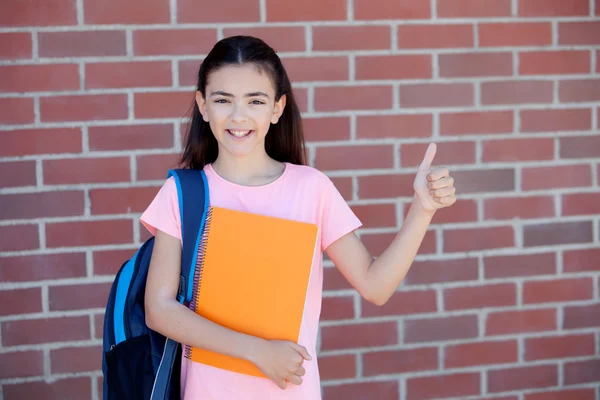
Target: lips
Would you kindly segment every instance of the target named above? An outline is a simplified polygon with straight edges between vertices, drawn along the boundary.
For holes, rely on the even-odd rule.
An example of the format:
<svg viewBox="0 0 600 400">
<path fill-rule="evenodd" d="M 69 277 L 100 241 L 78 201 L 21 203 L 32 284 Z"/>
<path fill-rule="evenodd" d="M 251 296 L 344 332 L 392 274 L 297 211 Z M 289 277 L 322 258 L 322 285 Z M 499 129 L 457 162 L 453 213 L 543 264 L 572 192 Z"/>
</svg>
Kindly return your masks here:
<svg viewBox="0 0 600 400">
<path fill-rule="evenodd" d="M 237 138 L 243 138 L 247 136 L 253 132 L 252 130 L 238 130 L 228 129 L 227 132 L 231 135 Z"/>
</svg>

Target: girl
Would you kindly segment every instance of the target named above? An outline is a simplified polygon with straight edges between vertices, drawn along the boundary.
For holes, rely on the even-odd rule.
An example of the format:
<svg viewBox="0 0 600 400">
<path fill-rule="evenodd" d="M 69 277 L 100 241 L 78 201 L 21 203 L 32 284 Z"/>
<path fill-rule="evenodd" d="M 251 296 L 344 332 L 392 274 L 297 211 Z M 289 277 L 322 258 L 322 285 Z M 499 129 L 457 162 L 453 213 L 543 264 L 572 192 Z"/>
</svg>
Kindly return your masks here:
<svg viewBox="0 0 600 400">
<path fill-rule="evenodd" d="M 324 174 L 306 165 L 303 134 L 300 115 L 287 74 L 274 50 L 258 38 L 238 36 L 219 41 L 200 66 L 193 116 L 181 162 L 185 167 L 204 170 L 208 180 L 211 205 L 316 224 L 319 228 L 318 243 L 353 287 L 368 301 L 381 306 L 391 297 L 407 273 L 436 210 L 453 204 L 455 200 L 453 181 L 446 168 L 429 170 L 436 151 L 435 144 L 429 145 L 414 182 L 415 196 L 402 228 L 387 250 L 375 261 L 354 231 L 362 225 L 332 183 Z M 183 358 L 181 374 L 181 398 L 188 399 L 312 400 L 321 398 L 316 352 L 322 289 L 322 252 L 317 252 L 312 269 L 298 343 L 262 339 L 231 330 L 205 319 L 176 301 L 180 273 L 181 239 L 178 202 L 175 183 L 170 177 L 141 217 L 141 221 L 156 237 L 146 288 L 146 312 L 148 325 L 153 329 L 179 342 L 251 361 L 270 379 L 253 377 L 208 366 Z"/>
</svg>

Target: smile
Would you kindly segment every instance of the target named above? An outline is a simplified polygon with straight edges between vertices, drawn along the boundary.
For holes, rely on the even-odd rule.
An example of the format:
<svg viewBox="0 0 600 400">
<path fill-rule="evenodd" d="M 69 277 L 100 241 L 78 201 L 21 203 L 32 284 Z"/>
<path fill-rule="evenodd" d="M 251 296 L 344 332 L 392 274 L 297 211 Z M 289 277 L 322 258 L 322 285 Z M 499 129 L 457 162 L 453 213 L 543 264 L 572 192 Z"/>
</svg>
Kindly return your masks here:
<svg viewBox="0 0 600 400">
<path fill-rule="evenodd" d="M 250 130 L 232 130 L 228 129 L 227 132 L 231 135 L 237 138 L 242 138 L 247 136 L 254 131 Z"/>
</svg>

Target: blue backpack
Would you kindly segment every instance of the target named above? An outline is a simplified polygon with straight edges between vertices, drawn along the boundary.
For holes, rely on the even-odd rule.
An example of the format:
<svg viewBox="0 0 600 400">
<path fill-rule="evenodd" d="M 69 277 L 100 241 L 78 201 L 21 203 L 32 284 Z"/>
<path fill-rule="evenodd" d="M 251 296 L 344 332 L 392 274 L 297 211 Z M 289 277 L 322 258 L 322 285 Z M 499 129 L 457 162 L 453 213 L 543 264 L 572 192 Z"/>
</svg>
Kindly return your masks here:
<svg viewBox="0 0 600 400">
<path fill-rule="evenodd" d="M 154 237 L 150 237 L 138 250 L 132 258 L 124 263 L 118 272 L 112 285 L 107 304 L 104 323 L 102 368 L 104 377 L 103 392 L 103 400 L 128 400 L 132 399 L 149 400 L 164 400 L 179 399 L 181 354 L 180 344 L 148 328 L 145 322 L 144 300 L 147 275 L 154 244 Z M 196 260 L 209 202 L 209 195 L 206 177 L 203 171 L 188 169 L 169 170 L 167 178 L 173 176 L 177 186 L 181 219 L 182 240 L 181 273 L 177 299 L 182 304 L 189 304 L 192 298 Z"/>
</svg>

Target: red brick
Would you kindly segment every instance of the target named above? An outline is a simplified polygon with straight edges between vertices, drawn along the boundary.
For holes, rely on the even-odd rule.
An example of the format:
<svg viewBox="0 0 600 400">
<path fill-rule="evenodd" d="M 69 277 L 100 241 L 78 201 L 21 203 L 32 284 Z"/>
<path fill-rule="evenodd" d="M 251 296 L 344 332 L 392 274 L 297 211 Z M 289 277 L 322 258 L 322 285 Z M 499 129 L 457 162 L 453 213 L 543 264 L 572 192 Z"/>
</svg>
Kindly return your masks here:
<svg viewBox="0 0 600 400">
<path fill-rule="evenodd" d="M 308 89 L 306 88 L 299 88 L 295 87 L 297 88 L 293 88 L 293 95 L 296 103 L 301 113 L 304 113 L 308 111 Z"/>
<path fill-rule="evenodd" d="M 481 381 L 479 373 L 457 373 L 450 375 L 441 375 L 428 377 L 408 378 L 406 384 L 407 400 L 421 400 L 436 399 L 442 397 L 461 397 L 480 394 L 481 388 Z"/>
<path fill-rule="evenodd" d="M 427 84 L 404 84 L 400 85 L 400 107 L 407 108 L 413 107 L 417 108 L 428 107 L 451 107 L 470 106 L 474 105 L 474 85 L 466 83 L 431 83 Z"/>
<path fill-rule="evenodd" d="M 42 122 L 90 121 L 100 120 L 125 119 L 128 117 L 128 109 L 127 96 L 124 94 L 101 94 L 96 95 L 83 95 L 40 97 L 40 113 Z"/>
<path fill-rule="evenodd" d="M 383 322 L 381 323 L 368 323 L 352 324 L 337 326 L 323 327 L 321 333 L 321 351 L 347 349 L 361 347 L 367 347 L 393 345 L 398 344 L 397 322 Z"/>
<path fill-rule="evenodd" d="M 84 191 L 56 191 L 54 192 L 43 192 L 0 195 L 0 220 L 5 219 L 26 219 L 56 217 L 69 216 L 81 216 L 84 212 Z"/>
<path fill-rule="evenodd" d="M 422 138 L 432 136 L 433 126 L 433 119 L 431 114 L 411 114 L 409 115 L 386 115 L 356 116 L 356 132 L 357 138 L 364 139 L 387 138 L 413 138 L 411 137 Z"/>
<path fill-rule="evenodd" d="M 94 320 L 95 328 L 94 337 L 98 339 L 102 339 L 103 337 L 103 332 L 104 318 L 105 316 L 103 312 L 102 314 L 98 314 L 94 315 Z"/>
<path fill-rule="evenodd" d="M 591 215 L 600 214 L 600 193 L 580 193 L 578 194 L 565 194 L 562 198 L 562 215 Z"/>
<path fill-rule="evenodd" d="M 554 189 L 564 187 L 575 187 L 590 186 L 592 183 L 591 170 L 590 165 L 563 165 L 559 166 L 537 167 L 523 168 L 522 173 L 522 186 L 523 190 Z M 551 181 L 547 178 L 551 176 Z"/>
<path fill-rule="evenodd" d="M 179 87 L 194 86 L 194 90 L 197 86 L 199 69 L 203 59 L 188 59 L 184 60 L 179 60 L 179 68 L 178 72 L 179 76 Z"/>
<path fill-rule="evenodd" d="M 47 64 L 43 65 L 8 65 L 0 66 L 0 91 L 5 92 L 28 92 L 55 91 L 78 90 L 80 86 L 79 81 L 79 67 L 75 64 Z"/>
<path fill-rule="evenodd" d="M 473 26 L 468 24 L 463 24 L 433 25 L 429 24 L 423 25 L 414 25 L 401 25 L 397 27 L 398 32 L 397 41 L 399 48 L 423 49 L 424 48 L 472 48 L 474 45 L 474 35 Z M 420 3 L 429 5 L 425 2 Z"/>
<path fill-rule="evenodd" d="M 432 220 L 431 224 L 441 224 L 465 222 L 477 222 L 477 205 L 475 201 L 471 200 L 458 200 L 452 207 L 451 212 L 444 211 L 443 209 L 436 212 Z M 404 216 L 406 216 L 412 203 L 404 203 Z"/>
<path fill-rule="evenodd" d="M 600 360 L 594 359 L 596 360 L 577 361 L 575 362 L 565 363 L 564 368 L 564 380 L 566 385 L 570 385 L 597 382 L 600 377 Z"/>
<path fill-rule="evenodd" d="M 509 169 L 498 169 L 494 170 L 483 170 L 461 171 L 455 171 L 451 173 L 457 183 L 459 192 L 463 194 L 470 193 L 497 192 L 508 191 L 512 192 L 515 188 L 515 174 L 513 170 Z"/>
<path fill-rule="evenodd" d="M 303 124 L 304 135 L 307 142 L 331 141 L 344 140 L 350 140 L 350 121 L 349 117 L 320 117 L 318 118 L 303 118 L 302 122 Z"/>
<path fill-rule="evenodd" d="M 178 166 L 179 158 L 179 154 L 157 154 L 155 155 L 138 156 L 136 159 L 137 167 L 137 173 L 136 180 L 164 180 L 167 174 L 168 170 Z"/>
<path fill-rule="evenodd" d="M 83 283 L 75 285 L 49 286 L 49 306 L 51 311 L 55 311 L 78 310 L 90 308 L 104 308 L 106 304 L 112 282 L 106 283 Z"/>
<path fill-rule="evenodd" d="M 438 370 L 438 351 L 436 347 L 428 347 L 426 348 L 370 352 L 363 354 L 363 376 L 371 376 L 403 373 L 410 372 L 433 370 Z"/>
<path fill-rule="evenodd" d="M 527 225 L 523 228 L 524 246 L 549 246 L 561 244 L 586 243 L 593 241 L 592 221 L 581 221 L 579 222 L 567 222 L 551 223 L 531 225 Z"/>
<path fill-rule="evenodd" d="M 136 118 L 183 118 L 185 117 L 194 101 L 193 93 L 187 91 L 183 92 L 162 92 L 140 93 L 134 94 L 134 113 Z"/>
<path fill-rule="evenodd" d="M 575 399 L 580 400 L 594 400 L 596 397 L 595 388 L 588 388 L 586 389 L 564 389 L 556 391 L 555 390 L 546 392 L 539 392 L 527 394 L 525 395 L 524 400 L 571 400 Z"/>
<path fill-rule="evenodd" d="M 12 97 L 10 98 L 0 98 L 0 123 L 5 124 L 24 124 L 33 123 L 35 118 L 34 111 L 34 105 L 33 98 Z"/>
<path fill-rule="evenodd" d="M 478 336 L 478 324 L 476 315 L 461 315 L 463 316 L 440 317 L 412 320 L 406 319 L 404 322 L 404 343 L 410 343 L 441 341 L 474 338 Z"/>
<path fill-rule="evenodd" d="M 516 301 L 517 291 L 514 283 L 501 283 L 499 284 L 491 284 L 480 286 L 475 286 L 461 287 L 445 289 L 443 293 L 444 305 L 444 309 L 448 311 L 467 309 L 475 309 L 491 307 L 495 307 L 512 306 L 516 305 Z"/>
<path fill-rule="evenodd" d="M 0 16 L 0 26 L 8 27 L 25 26 L 49 26 L 72 25 L 77 24 L 77 17 L 76 0 L 51 0 L 45 1 L 42 5 L 32 0 L 5 0 L 3 3 L 3 12 Z"/>
<path fill-rule="evenodd" d="M 313 27 L 313 50 L 318 51 L 336 51 L 359 50 L 387 50 L 391 48 L 391 34 L 389 26 L 379 26 L 370 25 L 366 26 L 317 26 Z M 307 7 L 303 2 L 301 7 Z"/>
<path fill-rule="evenodd" d="M 341 177 L 337 178 L 331 178 L 332 181 L 337 190 L 339 191 L 343 198 L 347 201 L 351 200 L 353 196 L 353 185 L 352 178 L 348 177 Z"/>
<path fill-rule="evenodd" d="M 0 226 L 0 251 L 12 251 L 31 250 L 39 248 L 38 228 L 37 224 L 30 224 L 28 225 L 16 225 Z"/>
<path fill-rule="evenodd" d="M 21 59 L 32 59 L 32 35 L 28 32 L 4 32 L 0 34 L 0 59 L 12 60 Z"/>
<path fill-rule="evenodd" d="M 371 205 L 359 205 L 351 207 L 353 211 L 362 222 L 364 228 L 375 227 L 396 227 L 396 209 L 394 204 L 373 204 Z"/>
<path fill-rule="evenodd" d="M 320 375 L 320 379 L 324 381 L 336 379 L 348 379 L 355 378 L 357 374 L 356 365 L 356 355 L 351 355 L 328 356 L 320 356 L 318 359 L 318 366 Z"/>
<path fill-rule="evenodd" d="M 470 142 L 461 141 L 459 142 L 443 142 L 437 143 L 437 151 L 435 161 L 435 165 L 470 164 L 475 163 L 475 142 Z M 415 167 L 420 165 L 428 145 L 427 143 L 419 143 L 417 144 L 401 144 L 400 149 L 400 159 L 402 167 Z"/>
<path fill-rule="evenodd" d="M 354 9 L 354 20 L 370 20 L 393 19 L 405 20 L 416 19 L 429 19 L 431 15 L 430 3 L 417 0 L 403 0 L 391 2 L 384 0 L 355 0 L 353 5 Z"/>
<path fill-rule="evenodd" d="M 43 128 L 41 129 L 27 129 L 8 131 L 0 131 L 0 156 L 17 156 L 41 154 L 64 153 L 78 153 L 82 151 L 81 128 Z"/>
<path fill-rule="evenodd" d="M 525 339 L 525 350 L 524 357 L 526 361 L 584 356 L 594 356 L 595 352 L 595 339 L 593 334 L 583 334 L 581 335 L 559 336 L 548 337 L 528 338 Z"/>
<path fill-rule="evenodd" d="M 174 143 L 173 124 L 149 124 L 147 125 L 129 125 L 107 126 L 97 126 L 88 128 L 89 146 L 91 151 L 133 150 L 146 149 L 168 149 L 173 148 Z"/>
<path fill-rule="evenodd" d="M 438 0 L 437 11 L 438 17 L 445 18 L 465 18 L 500 17 L 508 17 L 512 15 L 510 0 Z"/>
<path fill-rule="evenodd" d="M 563 254 L 563 271 L 567 273 L 590 272 L 600 271 L 600 248 L 595 248 L 593 249 L 587 249 L 564 251 Z"/>
<path fill-rule="evenodd" d="M 150 62 L 124 62 L 102 63 L 90 63 L 86 64 L 85 71 L 86 80 L 85 87 L 89 89 L 117 88 L 144 87 L 165 87 L 172 86 L 171 62 L 167 61 L 152 61 Z"/>
<path fill-rule="evenodd" d="M 502 278 L 556 274 L 556 258 L 553 252 L 537 254 L 526 255 L 522 254 L 516 255 L 498 256 L 484 257 L 484 271 L 486 279 Z"/>
<path fill-rule="evenodd" d="M 481 102 L 486 105 L 515 104 L 552 103 L 553 99 L 553 82 L 549 81 L 505 81 L 483 82 L 481 85 Z"/>
<path fill-rule="evenodd" d="M 473 258 L 467 258 L 465 259 L 453 259 L 447 260 L 415 261 L 406 276 L 404 283 L 407 285 L 414 285 L 453 282 L 468 281 L 473 281 L 478 279 L 478 272 L 477 259 Z"/>
<path fill-rule="evenodd" d="M 538 51 L 534 52 L 523 52 L 519 53 L 519 75 L 544 75 L 567 74 L 573 74 L 590 73 L 591 69 L 591 57 L 589 51 Z"/>
<path fill-rule="evenodd" d="M 546 387 L 550 387 L 558 385 L 558 369 L 557 365 L 538 365 L 540 366 L 514 367 L 508 369 L 487 371 L 488 392 L 498 392 L 529 389 L 537 389 Z"/>
<path fill-rule="evenodd" d="M 92 0 L 84 0 L 83 6 L 84 20 L 85 24 L 91 25 L 100 24 L 149 24 L 162 23 L 166 24 L 170 23 L 170 6 L 168 0 L 153 0 L 140 2 L 135 0 L 111 0 L 100 2 Z"/>
<path fill-rule="evenodd" d="M 89 316 L 75 316 L 73 317 L 63 317 L 36 319 L 19 320 L 2 322 L 2 342 L 3 346 L 8 346 L 37 344 L 57 342 L 65 342 L 90 339 Z"/>
<path fill-rule="evenodd" d="M 554 157 L 554 140 L 551 138 L 545 138 L 541 139 L 514 139 L 492 140 L 483 142 L 483 155 L 482 157 L 484 162 L 504 162 L 523 161 L 546 160 L 552 160 Z"/>
<path fill-rule="evenodd" d="M 356 56 L 356 80 L 397 79 L 426 79 L 432 77 L 432 60 L 430 55 L 388 55 L 378 56 Z M 377 64 L 378 68 L 372 66 Z"/>
<path fill-rule="evenodd" d="M 329 0 L 325 2 L 317 0 L 306 0 L 301 3 L 291 2 L 283 2 L 276 0 L 266 0 L 266 18 L 267 22 L 283 22 L 314 21 L 343 20 L 347 18 L 346 2 L 343 0 Z M 253 7 L 258 8 L 258 4 L 253 4 Z"/>
<path fill-rule="evenodd" d="M 552 26 L 550 22 L 530 23 L 516 22 L 518 23 L 485 23 L 479 25 L 479 44 L 481 47 L 536 46 L 546 46 L 552 44 Z"/>
<path fill-rule="evenodd" d="M 525 304 L 530 303 L 558 302 L 574 301 L 591 299 L 593 296 L 593 281 L 589 278 L 583 278 L 579 279 L 565 279 L 549 281 L 526 281 L 523 285 L 523 301 Z"/>
<path fill-rule="evenodd" d="M 9 187 L 13 187 L 34 186 L 36 183 L 36 170 L 35 161 L 16 161 L 12 162 L 0 162 L 0 187 L 6 188 Z"/>
<path fill-rule="evenodd" d="M 512 53 L 501 52 L 499 53 L 469 53 L 447 54 L 441 54 L 439 57 L 440 77 L 474 77 L 497 76 L 508 76 L 512 75 L 513 68 L 512 63 Z"/>
<path fill-rule="evenodd" d="M 207 54 L 215 44 L 217 40 L 217 33 L 215 29 L 171 29 L 167 30 L 135 30 L 133 33 L 133 52 L 135 56 L 156 55 L 192 55 Z"/>
<path fill-rule="evenodd" d="M 567 138 L 560 138 L 560 158 L 589 158 L 600 157 L 600 136 L 596 135 L 594 136 L 571 136 Z"/>
<path fill-rule="evenodd" d="M 589 15 L 589 0 L 574 0 L 567 2 L 556 0 L 519 0 L 518 15 L 524 17 L 564 16 L 585 16 Z"/>
<path fill-rule="evenodd" d="M 399 291 L 393 294 L 387 303 L 382 306 L 376 306 L 362 299 L 362 307 L 361 317 L 375 317 L 395 315 L 405 315 L 427 313 L 433 313 L 437 311 L 436 292 L 433 290 L 422 290 L 418 291 Z"/>
<path fill-rule="evenodd" d="M 399 384 L 397 380 L 392 381 L 384 381 L 353 383 L 349 383 L 333 386 L 325 386 L 323 389 L 323 400 L 336 400 L 340 399 L 349 400 L 360 400 L 373 397 L 374 396 L 379 400 L 394 400 L 398 399 L 399 393 Z"/>
<path fill-rule="evenodd" d="M 465 135 L 482 134 L 505 133 L 512 133 L 514 129 L 514 119 L 512 111 L 486 111 L 482 112 L 471 112 L 449 113 L 442 113 L 440 116 L 440 135 Z"/>
<path fill-rule="evenodd" d="M 334 290 L 349 289 L 353 289 L 352 287 L 346 279 L 340 272 L 337 268 L 333 267 L 327 267 L 323 269 L 323 279 L 324 283 L 323 290 Z"/>
<path fill-rule="evenodd" d="M 314 107 L 316 111 L 331 111 L 354 110 L 369 110 L 388 109 L 392 107 L 392 88 L 389 86 L 354 86 L 332 87 L 319 87 L 315 88 L 314 99 Z"/>
<path fill-rule="evenodd" d="M 260 22 L 260 8 L 258 0 L 249 1 L 247 0 L 228 0 L 212 3 L 199 2 L 191 0 L 179 0 L 177 7 L 177 19 L 179 23 L 205 23 L 228 22 Z"/>
<path fill-rule="evenodd" d="M 65 222 L 47 223 L 46 227 L 47 247 L 80 246 L 88 246 L 110 244 L 124 244 L 133 242 L 133 228 L 131 219 L 122 219 L 118 220 L 83 221 L 71 222 Z"/>
<path fill-rule="evenodd" d="M 395 174 L 393 175 L 374 175 L 358 177 L 358 197 L 361 199 L 377 199 L 401 197 L 411 197 L 414 192 L 413 186 L 414 174 Z"/>
<path fill-rule="evenodd" d="M 380 256 L 390 245 L 398 233 L 363 234 L 362 233 L 361 238 L 366 247 L 371 254 L 376 257 Z M 428 231 L 425 236 L 421 245 L 419 248 L 419 254 L 432 254 L 436 253 L 436 237 L 434 231 Z M 366 218 L 368 217 L 362 216 L 358 218 Z"/>
<path fill-rule="evenodd" d="M 595 102 L 600 101 L 600 79 L 590 79 L 584 80 L 568 80 L 559 82 L 559 98 L 561 102 Z"/>
<path fill-rule="evenodd" d="M 322 304 L 321 318 L 323 321 L 332 320 L 351 319 L 355 318 L 354 301 L 354 296 L 345 296 L 341 297 L 337 296 L 335 297 L 324 297 Z"/>
<path fill-rule="evenodd" d="M 38 33 L 39 53 L 40 57 L 90 57 L 113 56 L 122 56 L 126 55 L 126 35 L 125 31 L 119 30 L 100 30 L 98 31 L 70 31 L 42 32 Z"/>
<path fill-rule="evenodd" d="M 0 257 L 0 281 L 5 282 L 20 282 L 29 281 L 34 282 L 49 279 L 60 279 L 84 277 L 87 273 L 86 268 L 86 260 L 85 253 L 55 253 L 51 254 L 43 254 L 23 256 Z"/>
<path fill-rule="evenodd" d="M 3 384 L 3 391 L 4 395 L 7 400 L 14 399 L 33 399 L 56 400 L 64 400 L 67 392 L 71 398 L 82 399 L 90 398 L 91 394 L 91 382 L 90 377 L 85 377 L 65 378 L 48 382 L 44 381 L 32 381 L 23 383 L 7 384 Z"/>
<path fill-rule="evenodd" d="M 488 220 L 519 219 L 546 218 L 555 216 L 554 207 L 554 198 L 549 196 L 536 196 L 534 197 L 517 197 L 495 198 L 484 199 L 484 219 Z"/>
<path fill-rule="evenodd" d="M 346 81 L 349 79 L 348 58 L 342 56 L 340 57 L 314 57 L 310 58 L 306 57 L 290 58 L 286 58 L 282 60 L 284 66 L 287 72 L 289 77 L 292 82 L 323 81 Z"/>
<path fill-rule="evenodd" d="M 322 170 L 366 169 L 387 168 L 392 168 L 394 163 L 393 146 L 389 145 L 360 145 L 362 146 L 320 147 L 316 149 L 315 167 Z"/>
<path fill-rule="evenodd" d="M 457 368 L 495 364 L 512 363 L 518 361 L 518 344 L 516 340 L 500 341 L 477 342 L 446 346 L 444 350 L 444 368 Z"/>
<path fill-rule="evenodd" d="M 25 314 L 42 312 L 42 293 L 40 287 L 36 287 L 32 288 L 16 289 L 4 290 L 0 290 L 0 303 L 4 305 L 0 311 L 0 316 Z"/>
<path fill-rule="evenodd" d="M 131 187 L 129 188 L 95 189 L 90 189 L 91 211 L 92 214 L 117 214 L 134 212 L 135 213 L 140 213 L 144 211 L 156 195 L 158 191 L 158 187 Z"/>
<path fill-rule="evenodd" d="M 600 22 L 596 21 L 578 21 L 576 22 L 564 22 L 558 24 L 558 41 L 560 45 L 596 45 L 600 44 Z"/>
<path fill-rule="evenodd" d="M 521 110 L 520 113 L 521 124 L 520 128 L 521 132 L 545 132 L 568 131 L 587 131 L 591 129 L 592 125 L 592 114 L 590 109 L 548 109 L 546 110 Z"/>
<path fill-rule="evenodd" d="M 0 353 L 0 365 L 5 366 L 0 371 L 0 379 L 13 378 L 30 377 L 44 375 L 44 353 L 40 350 L 31 350 L 29 351 L 20 351 L 16 352 Z"/>
<path fill-rule="evenodd" d="M 556 315 L 556 309 L 535 309 L 537 310 L 513 311 L 499 311 L 489 313 L 486 320 L 486 325 L 485 332 L 486 336 L 501 335 L 532 332 L 536 332 L 556 330 L 557 326 Z"/>
<path fill-rule="evenodd" d="M 68 373 L 89 372 L 96 371 L 98 367 L 102 362 L 102 348 L 99 346 L 93 346 L 91 347 L 74 347 L 62 348 L 50 351 L 50 362 L 52 373 Z"/>
<path fill-rule="evenodd" d="M 301 26 L 293 26 L 285 27 L 259 26 L 261 27 L 227 28 L 223 28 L 223 37 L 229 37 L 239 35 L 246 35 L 260 38 L 277 52 L 303 52 L 306 50 L 305 33 L 305 28 Z"/>
<path fill-rule="evenodd" d="M 128 157 L 110 157 L 108 158 L 78 158 L 66 159 L 46 160 L 43 162 L 44 180 L 44 184 L 72 184 L 89 183 L 112 182 L 130 182 L 129 164 L 130 162 Z"/>
<path fill-rule="evenodd" d="M 128 249 L 124 250 L 117 250 L 95 251 L 93 253 L 93 261 L 94 275 L 115 275 L 122 266 L 124 262 L 130 259 L 135 253 L 136 249 Z"/>
<path fill-rule="evenodd" d="M 515 247 L 515 233 L 512 226 L 497 226 L 499 227 L 475 228 L 470 228 L 446 230 L 444 233 L 444 251 L 449 252 L 476 251 L 488 249 Z"/>
<path fill-rule="evenodd" d="M 564 314 L 563 329 L 577 329 L 591 327 L 600 327 L 600 304 L 592 304 L 594 305 L 580 306 L 572 306 L 564 308 Z"/>
</svg>

